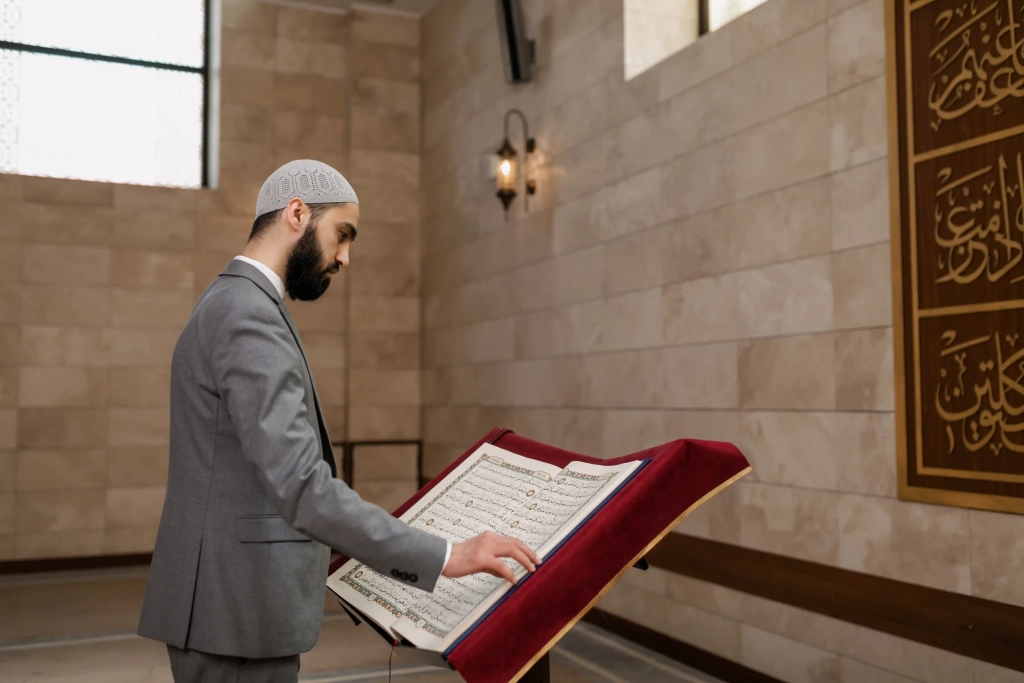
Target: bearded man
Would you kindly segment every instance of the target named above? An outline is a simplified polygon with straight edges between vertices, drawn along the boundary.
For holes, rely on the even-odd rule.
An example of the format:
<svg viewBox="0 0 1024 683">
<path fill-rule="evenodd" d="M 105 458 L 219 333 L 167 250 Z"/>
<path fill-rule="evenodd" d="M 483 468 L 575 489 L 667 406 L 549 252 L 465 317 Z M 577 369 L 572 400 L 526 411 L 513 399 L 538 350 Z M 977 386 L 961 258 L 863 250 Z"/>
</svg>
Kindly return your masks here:
<svg viewBox="0 0 1024 683">
<path fill-rule="evenodd" d="M 170 415 L 171 425 L 168 487 L 140 620 L 139 635 L 166 643 L 175 682 L 294 682 L 298 678 L 299 656 L 317 643 L 324 606 L 325 585 L 331 548 L 405 583 L 430 592 L 441 574 L 452 578 L 484 571 L 514 580 L 502 558 L 511 558 L 533 571 L 538 557 L 520 541 L 488 532 L 453 546 L 442 538 L 414 529 L 361 498 L 336 477 L 334 457 L 311 373 L 298 332 L 284 304 L 284 296 L 309 302 L 322 296 L 340 269 L 347 266 L 359 219 L 358 198 L 349 183 L 334 168 L 313 160 L 298 160 L 281 167 L 266 180 L 257 199 L 255 221 L 246 247 L 204 291 L 179 338 L 172 359 Z"/>
</svg>

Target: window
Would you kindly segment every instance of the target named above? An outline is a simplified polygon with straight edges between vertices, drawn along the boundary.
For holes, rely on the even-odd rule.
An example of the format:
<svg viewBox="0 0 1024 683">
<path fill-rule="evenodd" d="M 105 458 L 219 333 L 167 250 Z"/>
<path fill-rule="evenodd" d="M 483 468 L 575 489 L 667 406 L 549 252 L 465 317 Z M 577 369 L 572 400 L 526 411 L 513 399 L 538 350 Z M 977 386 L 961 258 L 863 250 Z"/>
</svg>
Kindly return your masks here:
<svg viewBox="0 0 1024 683">
<path fill-rule="evenodd" d="M 624 69 L 626 81 L 633 78 L 694 42 L 702 35 L 717 29 L 760 4 L 766 0 L 624 0 Z"/>
<path fill-rule="evenodd" d="M 198 187 L 208 184 L 206 126 L 208 106 L 208 0 L 0 0 L 0 172 L 143 184 Z"/>
</svg>

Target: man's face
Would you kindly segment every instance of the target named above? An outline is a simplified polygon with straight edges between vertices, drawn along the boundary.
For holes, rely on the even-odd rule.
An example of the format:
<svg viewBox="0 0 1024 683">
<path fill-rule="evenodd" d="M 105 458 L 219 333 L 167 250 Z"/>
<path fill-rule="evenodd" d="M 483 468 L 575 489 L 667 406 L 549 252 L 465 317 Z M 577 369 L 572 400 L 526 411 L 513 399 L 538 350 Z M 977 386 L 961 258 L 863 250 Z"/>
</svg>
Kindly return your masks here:
<svg viewBox="0 0 1024 683">
<path fill-rule="evenodd" d="M 351 242 L 355 239 L 359 217 L 359 207 L 355 204 L 344 204 L 330 207 L 321 212 L 311 207 L 303 234 L 293 246 L 287 261 L 285 283 L 287 292 L 292 299 L 304 301 L 316 300 L 327 291 L 332 276 L 349 263 L 349 250 Z"/>
</svg>

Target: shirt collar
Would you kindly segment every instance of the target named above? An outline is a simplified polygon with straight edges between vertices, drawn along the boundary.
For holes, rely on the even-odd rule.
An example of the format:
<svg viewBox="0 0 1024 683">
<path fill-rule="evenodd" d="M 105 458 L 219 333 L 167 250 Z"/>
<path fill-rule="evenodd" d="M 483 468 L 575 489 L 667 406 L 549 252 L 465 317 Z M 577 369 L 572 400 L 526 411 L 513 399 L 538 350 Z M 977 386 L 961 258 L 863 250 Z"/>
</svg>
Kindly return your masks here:
<svg viewBox="0 0 1024 683">
<path fill-rule="evenodd" d="M 235 260 L 240 260 L 253 266 L 266 276 L 278 293 L 282 300 L 284 299 L 285 289 L 282 279 L 270 268 L 261 262 L 241 255 L 235 257 Z"/>
</svg>

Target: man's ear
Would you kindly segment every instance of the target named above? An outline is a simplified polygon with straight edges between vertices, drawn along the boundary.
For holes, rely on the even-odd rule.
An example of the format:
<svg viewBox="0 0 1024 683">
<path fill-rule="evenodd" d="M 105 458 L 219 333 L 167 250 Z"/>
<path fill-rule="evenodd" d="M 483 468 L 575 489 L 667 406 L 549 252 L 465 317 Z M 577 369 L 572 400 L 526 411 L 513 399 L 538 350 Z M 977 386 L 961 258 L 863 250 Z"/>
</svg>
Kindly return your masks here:
<svg viewBox="0 0 1024 683">
<path fill-rule="evenodd" d="M 302 199 L 295 197 L 288 204 L 285 208 L 285 216 L 288 226 L 291 231 L 300 232 L 302 224 L 302 214 L 307 208 Z"/>
</svg>

